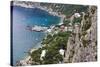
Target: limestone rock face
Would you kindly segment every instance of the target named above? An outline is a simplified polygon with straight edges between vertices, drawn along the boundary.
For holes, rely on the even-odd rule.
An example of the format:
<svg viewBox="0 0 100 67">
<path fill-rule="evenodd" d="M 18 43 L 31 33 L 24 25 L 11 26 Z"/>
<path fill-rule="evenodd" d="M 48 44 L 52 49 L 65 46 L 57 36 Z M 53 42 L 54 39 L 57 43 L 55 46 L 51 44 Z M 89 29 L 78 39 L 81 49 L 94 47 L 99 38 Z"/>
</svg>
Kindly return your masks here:
<svg viewBox="0 0 100 67">
<path fill-rule="evenodd" d="M 96 61 L 97 59 L 97 7 L 93 6 L 90 6 L 88 9 L 88 13 L 84 13 L 83 11 L 82 15 L 83 13 L 82 18 L 82 20 L 79 26 L 79 24 L 74 25 L 74 31 L 71 37 L 69 37 L 67 44 L 67 48 L 65 54 L 64 62 L 66 63 L 79 62 L 85 62 Z"/>
</svg>

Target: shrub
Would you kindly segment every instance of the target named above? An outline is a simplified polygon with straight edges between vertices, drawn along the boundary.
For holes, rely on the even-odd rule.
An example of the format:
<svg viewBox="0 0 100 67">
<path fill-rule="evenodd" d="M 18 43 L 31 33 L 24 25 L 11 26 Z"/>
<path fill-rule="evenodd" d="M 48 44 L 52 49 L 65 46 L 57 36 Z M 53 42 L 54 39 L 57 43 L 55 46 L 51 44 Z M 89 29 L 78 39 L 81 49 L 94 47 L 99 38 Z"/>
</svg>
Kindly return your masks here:
<svg viewBox="0 0 100 67">
<path fill-rule="evenodd" d="M 32 52 L 31 55 L 33 61 L 36 62 L 40 63 L 40 56 L 42 49 L 40 47 L 39 49 Z"/>
<path fill-rule="evenodd" d="M 82 18 L 80 17 L 78 18 L 74 18 L 73 24 L 74 23 L 81 23 Z"/>
<path fill-rule="evenodd" d="M 88 47 L 86 46 L 88 45 L 90 41 L 88 40 L 83 39 L 82 42 L 84 47 Z"/>
<path fill-rule="evenodd" d="M 85 31 L 83 31 L 82 34 L 84 36 L 88 33 Z"/>
</svg>

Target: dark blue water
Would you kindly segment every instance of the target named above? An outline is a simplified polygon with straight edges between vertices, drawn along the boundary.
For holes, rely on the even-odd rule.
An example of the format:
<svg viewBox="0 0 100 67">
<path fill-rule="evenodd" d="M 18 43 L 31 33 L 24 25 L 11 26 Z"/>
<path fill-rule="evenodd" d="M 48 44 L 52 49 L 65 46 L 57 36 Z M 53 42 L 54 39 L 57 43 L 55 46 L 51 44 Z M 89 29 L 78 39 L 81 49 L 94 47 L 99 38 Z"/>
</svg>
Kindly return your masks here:
<svg viewBox="0 0 100 67">
<path fill-rule="evenodd" d="M 56 16 L 51 15 L 47 12 L 36 8 L 35 9 L 31 8 L 27 8 L 15 6 L 13 6 L 13 63 L 15 66 L 16 62 L 17 61 L 18 61 L 24 58 L 26 58 L 24 57 L 28 54 L 24 52 L 28 52 L 31 48 L 35 47 L 33 48 L 37 48 L 41 46 L 40 44 L 39 44 L 44 37 L 45 35 L 45 33 L 41 32 L 34 32 L 27 30 L 26 31 L 26 26 L 32 26 L 34 25 L 45 26 L 49 27 L 51 25 L 58 24 L 60 22 L 60 18 Z"/>
</svg>

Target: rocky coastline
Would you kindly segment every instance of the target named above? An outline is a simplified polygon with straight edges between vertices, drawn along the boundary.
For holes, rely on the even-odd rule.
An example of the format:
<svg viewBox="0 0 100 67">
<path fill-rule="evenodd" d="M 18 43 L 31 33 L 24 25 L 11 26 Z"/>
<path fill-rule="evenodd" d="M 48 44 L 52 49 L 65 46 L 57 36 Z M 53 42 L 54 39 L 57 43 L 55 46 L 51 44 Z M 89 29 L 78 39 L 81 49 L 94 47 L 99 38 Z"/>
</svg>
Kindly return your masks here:
<svg viewBox="0 0 100 67">
<path fill-rule="evenodd" d="M 97 33 L 94 32 L 97 32 L 97 25 L 96 27 L 97 21 L 97 8 L 94 6 L 89 6 L 88 11 L 87 13 L 83 12 L 78 13 L 78 12 L 73 14 L 70 18 L 66 18 L 66 15 L 62 14 L 63 13 L 53 11 L 53 9 L 52 8 L 48 8 L 45 6 L 41 6 L 40 3 L 32 3 L 28 2 L 30 3 L 20 2 L 14 2 L 15 7 L 16 6 L 19 6 L 27 8 L 38 8 L 42 10 L 44 10 L 51 14 L 52 15 L 56 16 L 61 17 L 61 22 L 57 25 L 61 27 L 57 27 L 55 26 L 49 30 L 51 30 L 50 32 L 48 32 L 50 35 L 54 36 L 52 35 L 57 34 L 59 33 L 57 32 L 62 32 L 66 33 L 66 31 L 71 32 L 69 37 L 68 38 L 65 49 L 65 56 L 63 58 L 63 62 L 58 62 L 61 63 L 66 63 L 81 62 L 85 62 L 96 61 L 97 59 Z M 24 59 L 19 61 L 17 64 L 17 66 L 33 65 L 34 64 L 39 65 L 40 63 L 34 61 L 30 55 L 28 56 Z M 34 49 L 34 48 L 30 50 L 29 53 L 30 54 L 36 50 L 37 50 L 39 49 Z M 67 19 L 71 22 L 67 25 L 68 24 L 65 24 L 64 20 L 68 20 Z M 57 28 L 58 29 L 54 32 L 53 33 L 54 34 L 50 34 L 52 30 L 53 31 L 55 29 Z M 78 18 L 79 19 L 78 21 L 74 20 Z M 45 46 L 46 45 L 42 45 L 42 47 L 41 48 Z M 73 23 L 76 22 L 78 23 Z M 81 21 L 80 19 L 81 17 Z"/>
<path fill-rule="evenodd" d="M 59 25 L 63 24 L 63 20 L 64 20 L 66 16 L 63 14 L 59 14 L 58 12 L 54 12 L 52 8 L 48 8 L 46 7 L 40 6 L 40 3 L 34 4 L 36 3 L 28 4 L 24 2 L 14 1 L 13 5 L 16 6 L 20 6 L 21 7 L 33 9 L 36 8 L 46 11 L 50 14 L 54 16 L 57 16 L 61 18 L 60 23 L 57 24 Z M 31 65 L 33 61 L 32 60 L 31 56 L 29 55 L 27 56 L 23 59 L 17 62 L 16 65 L 17 66 L 22 66 L 25 65 L 23 66 L 27 65 Z M 33 51 L 38 50 L 38 48 L 33 48 L 29 50 L 28 52 L 30 55 Z M 34 62 L 34 63 L 38 64 L 39 63 Z M 53 30 L 53 28 L 50 29 Z"/>
</svg>

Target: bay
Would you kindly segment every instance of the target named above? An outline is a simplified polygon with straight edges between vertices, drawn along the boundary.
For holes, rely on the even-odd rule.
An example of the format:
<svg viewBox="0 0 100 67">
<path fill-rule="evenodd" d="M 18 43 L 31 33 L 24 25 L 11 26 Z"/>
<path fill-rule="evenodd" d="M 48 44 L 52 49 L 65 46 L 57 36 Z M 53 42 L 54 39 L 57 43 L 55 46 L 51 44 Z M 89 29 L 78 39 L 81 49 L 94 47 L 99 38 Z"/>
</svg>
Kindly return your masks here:
<svg viewBox="0 0 100 67">
<path fill-rule="evenodd" d="M 31 26 L 36 25 L 49 27 L 49 26 L 57 24 L 60 22 L 60 17 L 54 16 L 43 10 L 36 8 L 28 8 L 17 6 L 11 6 L 13 7 L 12 14 L 13 18 L 12 16 L 13 22 L 12 20 L 13 24 L 13 32 L 12 30 L 13 34 L 13 65 L 16 65 L 16 62 L 20 60 L 25 58 L 26 55 L 27 57 L 27 53 L 24 52 L 27 52 L 34 47 L 34 48 L 38 48 L 42 45 L 40 44 L 39 44 L 45 36 L 45 33 L 43 32 L 37 32 L 26 30 L 27 25 L 28 26 Z"/>
</svg>

